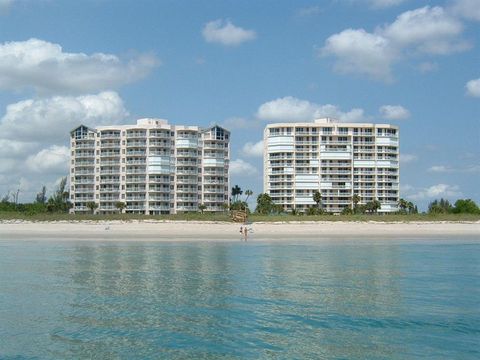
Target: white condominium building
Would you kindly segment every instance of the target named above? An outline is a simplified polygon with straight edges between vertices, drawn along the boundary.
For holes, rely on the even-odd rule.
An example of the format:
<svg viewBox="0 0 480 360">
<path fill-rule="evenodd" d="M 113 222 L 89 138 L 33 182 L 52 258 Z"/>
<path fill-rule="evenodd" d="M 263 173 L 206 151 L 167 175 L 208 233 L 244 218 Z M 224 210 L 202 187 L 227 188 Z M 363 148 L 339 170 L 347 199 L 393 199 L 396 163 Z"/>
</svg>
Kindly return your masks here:
<svg viewBox="0 0 480 360">
<path fill-rule="evenodd" d="M 154 214 L 164 214 L 203 210 L 203 204 L 207 212 L 223 211 L 229 195 L 229 148 L 230 132 L 218 126 L 202 129 L 196 126 L 177 126 L 168 124 L 166 120 L 154 119 L 139 119 L 136 125 L 104 126 L 93 129 L 82 125 L 71 131 L 70 200 L 73 204 L 72 213 L 90 212 L 89 203 L 94 202 L 98 205 L 96 213 L 110 213 L 117 212 L 124 206 L 123 211 L 129 213 Z"/>
<path fill-rule="evenodd" d="M 399 129 L 395 126 L 384 124 L 341 123 L 327 117 L 309 123 L 280 123 L 267 125 L 264 131 L 264 192 L 270 195 L 275 203 L 281 205 L 286 211 L 294 209 L 302 212 L 315 205 L 313 195 L 316 190 L 321 192 L 323 210 L 334 213 L 340 213 L 344 208 L 353 206 L 352 198 L 355 193 L 360 197 L 360 205 L 377 199 L 381 204 L 380 212 L 384 213 L 397 211 L 397 203 L 399 199 Z"/>
</svg>

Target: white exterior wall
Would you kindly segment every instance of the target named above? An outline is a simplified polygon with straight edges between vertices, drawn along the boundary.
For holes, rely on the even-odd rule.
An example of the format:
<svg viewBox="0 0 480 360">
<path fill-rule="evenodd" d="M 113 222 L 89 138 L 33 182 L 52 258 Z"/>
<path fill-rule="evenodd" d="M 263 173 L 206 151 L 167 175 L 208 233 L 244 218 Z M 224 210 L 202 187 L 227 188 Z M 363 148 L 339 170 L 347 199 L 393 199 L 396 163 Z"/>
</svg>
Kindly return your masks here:
<svg viewBox="0 0 480 360">
<path fill-rule="evenodd" d="M 312 123 L 289 123 L 269 124 L 264 130 L 264 192 L 270 195 L 276 204 L 282 205 L 285 210 L 295 209 L 303 211 L 314 205 L 313 196 L 314 191 L 321 191 L 323 208 L 328 212 L 339 213 L 346 207 L 352 207 L 352 195 L 357 194 L 361 197 L 360 205 L 376 199 L 381 203 L 380 212 L 393 212 L 398 210 L 397 205 L 399 198 L 399 127 L 386 124 L 339 123 L 332 119 L 319 119 Z"/>
<path fill-rule="evenodd" d="M 198 211 L 200 203 L 207 206 L 206 211 L 223 211 L 223 204 L 228 203 L 229 185 L 229 175 L 230 133 L 217 125 L 205 130 L 195 126 L 179 126 L 169 125 L 165 120 L 153 119 L 139 119 L 136 125 L 106 126 L 91 129 L 81 126 L 71 132 L 70 194 L 73 205 L 72 212 L 88 212 L 87 203 L 92 201 L 98 204 L 97 212 L 104 213 L 118 212 L 116 205 L 119 201 L 126 204 L 124 212 L 152 214 Z"/>
</svg>

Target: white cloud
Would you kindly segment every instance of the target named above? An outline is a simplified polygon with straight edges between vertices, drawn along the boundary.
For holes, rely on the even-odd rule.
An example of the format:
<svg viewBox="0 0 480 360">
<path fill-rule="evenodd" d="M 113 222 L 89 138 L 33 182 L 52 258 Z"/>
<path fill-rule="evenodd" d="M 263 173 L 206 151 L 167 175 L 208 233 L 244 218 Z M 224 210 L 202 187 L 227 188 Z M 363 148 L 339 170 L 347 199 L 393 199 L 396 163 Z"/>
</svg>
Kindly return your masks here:
<svg viewBox="0 0 480 360">
<path fill-rule="evenodd" d="M 33 38 L 26 41 L 12 42 L 6 42 L 0 45 L 0 88 L 13 90 L 28 89 L 32 88 L 41 93 L 82 93 L 110 89 L 135 81 L 144 77 L 160 62 L 152 55 L 140 55 L 127 62 L 122 61 L 115 55 L 99 53 L 89 55 L 82 53 L 72 53 L 64 52 L 61 45 Z"/>
<path fill-rule="evenodd" d="M 318 118 L 327 117 L 335 118 L 345 122 L 351 122 L 362 121 L 366 118 L 363 109 L 355 108 L 347 112 L 341 111 L 337 106 L 329 104 L 322 105 L 299 99 L 291 96 L 280 98 L 262 104 L 257 111 L 256 117 L 262 120 L 283 122 L 294 121 L 311 121 Z"/>
<path fill-rule="evenodd" d="M 423 54 L 444 55 L 469 49 L 471 45 L 460 37 L 464 29 L 461 21 L 443 8 L 438 6 L 434 7 L 427 6 L 413 10 L 404 12 L 397 17 L 394 22 L 378 27 L 372 33 L 362 29 L 346 29 L 339 33 L 331 35 L 326 41 L 320 52 L 321 56 L 333 56 L 336 60 L 334 66 L 335 70 L 342 73 L 356 73 L 366 75 L 372 78 L 388 82 L 392 80 L 392 66 L 397 62 L 412 56 L 417 56 Z"/>
<path fill-rule="evenodd" d="M 368 0 L 368 1 L 373 8 L 386 8 L 399 5 L 405 2 L 407 0 Z"/>
<path fill-rule="evenodd" d="M 390 120 L 397 120 L 406 119 L 410 117 L 410 113 L 407 109 L 400 105 L 384 105 L 379 108 L 379 111 L 382 118 Z"/>
<path fill-rule="evenodd" d="M 96 95 L 89 95 L 74 97 L 57 96 L 52 98 L 35 100 L 31 99 L 18 102 L 7 106 L 6 114 L 0 120 L 0 136 L 4 138 L 13 138 L 18 140 L 41 141 L 55 141 L 68 138 L 68 132 L 81 123 L 92 126 L 118 123 L 124 119 L 128 114 L 123 105 L 122 100 L 116 92 L 103 92 Z"/>
<path fill-rule="evenodd" d="M 295 14 L 298 17 L 309 17 L 317 15 L 321 13 L 322 11 L 322 9 L 317 5 L 313 5 L 315 6 L 303 7 L 298 9 Z"/>
<path fill-rule="evenodd" d="M 431 198 L 429 199 L 444 197 L 449 198 L 462 196 L 462 194 L 459 190 L 459 187 L 456 185 L 440 184 L 436 184 L 438 185 L 433 185 L 427 188 L 422 189 L 416 193 L 409 195 L 409 198 L 417 200 L 422 199 Z"/>
<path fill-rule="evenodd" d="M 461 16 L 467 19 L 473 20 L 480 21 L 480 4 L 479 0 L 455 0 L 452 7 L 452 12 L 457 15 Z"/>
<path fill-rule="evenodd" d="M 418 158 L 418 156 L 413 154 L 410 154 L 400 153 L 400 162 L 406 164 L 404 163 L 408 163 L 416 161 Z"/>
<path fill-rule="evenodd" d="M 439 6 L 433 7 L 425 6 L 427 7 L 420 8 L 402 13 L 392 24 L 386 26 L 381 32 L 383 36 L 389 39 L 398 46 L 403 47 L 411 47 L 421 52 L 432 54 L 446 54 L 458 51 L 464 50 L 468 48 L 468 44 L 457 37 L 463 32 L 463 26 L 461 22 Z"/>
<path fill-rule="evenodd" d="M 480 97 L 480 78 L 476 79 L 468 81 L 466 85 L 467 95 L 474 97 Z"/>
<path fill-rule="evenodd" d="M 437 63 L 433 62 L 426 61 L 421 63 L 417 66 L 418 71 L 422 73 L 427 73 L 437 71 L 439 67 Z"/>
<path fill-rule="evenodd" d="M 14 0 L 0 0 L 0 12 L 2 12 L 8 10 L 12 4 L 13 4 Z"/>
<path fill-rule="evenodd" d="M 235 159 L 237 160 L 233 160 L 230 164 L 230 174 L 233 175 L 238 175 L 246 177 L 258 174 L 258 170 L 251 164 L 241 159 Z"/>
<path fill-rule="evenodd" d="M 376 79 L 388 81 L 392 80 L 391 67 L 397 56 L 395 48 L 390 43 L 389 39 L 377 34 L 368 33 L 363 29 L 347 29 L 339 33 L 332 35 L 326 40 L 325 45 L 321 50 L 320 55 L 325 56 L 331 55 L 336 57 L 335 70 L 341 73 L 358 73 L 369 76 Z"/>
<path fill-rule="evenodd" d="M 10 156 L 15 156 L 30 153 L 31 150 L 35 148 L 36 144 L 35 142 L 28 142 L 20 141 L 9 139 L 4 139 L 0 138 L 0 154 L 7 154 Z"/>
<path fill-rule="evenodd" d="M 202 31 L 203 36 L 206 41 L 212 43 L 217 43 L 228 46 L 235 46 L 247 41 L 253 40 L 257 37 L 255 31 L 251 30 L 246 30 L 240 27 L 235 26 L 228 20 L 223 20 L 219 19 L 214 21 L 208 22 L 204 27 Z"/>
<path fill-rule="evenodd" d="M 264 144 L 262 139 L 261 141 L 260 141 L 256 143 L 248 142 L 244 145 L 242 149 L 242 153 L 246 156 L 253 157 L 261 157 L 263 156 Z"/>
<path fill-rule="evenodd" d="M 441 165 L 436 165 L 431 167 L 426 171 L 430 172 L 434 172 L 441 173 L 450 171 L 450 169 L 445 166 Z"/>
<path fill-rule="evenodd" d="M 119 96 L 114 92 L 104 92 L 97 95 L 89 95 L 74 97 L 63 97 L 59 96 L 46 99 L 25 100 L 8 106 L 5 114 L 0 120 L 0 195 L 15 190 L 21 185 L 21 201 L 32 201 L 42 185 L 47 185 L 50 191 L 54 186 L 54 181 L 60 176 L 68 176 L 68 167 L 69 151 L 68 146 L 70 130 L 82 123 L 93 126 L 105 124 L 113 124 L 124 120 L 127 113 Z M 28 189 L 22 184 L 17 183 L 21 178 L 28 179 L 30 183 Z"/>
<path fill-rule="evenodd" d="M 469 165 L 458 167 L 453 167 L 442 165 L 435 165 L 426 170 L 429 172 L 440 173 L 475 173 L 480 172 L 480 165 Z"/>
<path fill-rule="evenodd" d="M 68 170 L 68 166 L 70 153 L 69 148 L 65 146 L 52 145 L 48 148 L 40 150 L 39 152 L 34 155 L 29 156 L 26 161 L 27 167 L 34 172 L 41 173 L 46 171 L 51 172 L 58 174 L 67 174 Z"/>
<path fill-rule="evenodd" d="M 224 127 L 229 130 L 238 129 L 249 129 L 253 127 L 257 127 L 258 123 L 248 119 L 240 117 L 232 117 L 224 120 L 221 124 L 222 127 Z"/>
</svg>

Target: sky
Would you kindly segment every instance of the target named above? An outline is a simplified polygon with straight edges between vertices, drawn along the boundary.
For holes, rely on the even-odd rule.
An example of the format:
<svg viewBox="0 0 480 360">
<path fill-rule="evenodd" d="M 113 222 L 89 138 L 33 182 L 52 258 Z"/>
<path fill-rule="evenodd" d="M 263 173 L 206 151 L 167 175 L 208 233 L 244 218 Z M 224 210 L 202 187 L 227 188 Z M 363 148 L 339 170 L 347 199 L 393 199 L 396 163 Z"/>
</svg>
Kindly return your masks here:
<svg viewBox="0 0 480 360">
<path fill-rule="evenodd" d="M 44 184 L 51 192 L 61 177 L 68 175 L 69 131 L 78 125 L 132 124 L 140 117 L 167 118 L 171 124 L 206 126 L 218 123 L 231 131 L 231 183 L 254 192 L 254 197 L 263 191 L 262 138 L 265 125 L 272 122 L 307 121 L 327 116 L 346 122 L 388 123 L 400 126 L 400 195 L 425 209 L 431 200 L 442 197 L 452 200 L 469 197 L 480 203 L 480 0 L 421 1 L 417 0 L 215 1 L 134 1 L 0 0 L 0 196 L 19 191 L 19 201 L 31 202 Z"/>
</svg>

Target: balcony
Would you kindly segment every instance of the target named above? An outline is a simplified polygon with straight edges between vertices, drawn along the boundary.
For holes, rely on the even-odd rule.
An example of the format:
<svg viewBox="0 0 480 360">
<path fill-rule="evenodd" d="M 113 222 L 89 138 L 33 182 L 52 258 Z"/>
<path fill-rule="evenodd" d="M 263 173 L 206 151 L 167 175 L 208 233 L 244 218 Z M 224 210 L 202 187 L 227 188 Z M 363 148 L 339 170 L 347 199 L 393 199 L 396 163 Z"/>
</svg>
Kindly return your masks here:
<svg viewBox="0 0 480 360">
<path fill-rule="evenodd" d="M 199 156 L 200 155 L 196 152 L 177 152 L 176 157 L 177 155 L 177 158 L 183 157 L 184 158 L 198 158 Z"/>
<path fill-rule="evenodd" d="M 82 193 L 94 193 L 94 191 L 95 191 L 93 187 L 89 188 L 78 188 L 76 187 L 74 192 L 77 194 Z"/>
<path fill-rule="evenodd" d="M 224 194 L 228 192 L 226 190 L 222 188 L 223 189 L 208 188 L 204 188 L 203 192 L 205 193 L 209 193 Z"/>
<path fill-rule="evenodd" d="M 203 183 L 206 184 L 213 184 L 224 185 L 226 182 L 223 180 L 212 180 L 204 179 Z"/>
<path fill-rule="evenodd" d="M 177 186 L 177 193 L 195 193 L 195 194 L 199 193 L 199 191 L 197 187 L 184 187 L 178 188 Z"/>
<path fill-rule="evenodd" d="M 129 192 L 136 192 L 145 193 L 146 189 L 145 187 L 127 187 L 126 190 L 127 194 Z"/>
<path fill-rule="evenodd" d="M 187 170 L 177 169 L 176 172 L 178 175 L 197 175 L 199 174 L 198 170 Z"/>
<path fill-rule="evenodd" d="M 103 139 L 119 139 L 120 137 L 120 132 L 101 132 L 100 134 L 100 138 Z"/>
<path fill-rule="evenodd" d="M 75 203 L 82 202 L 86 202 L 93 201 L 94 199 L 93 193 L 92 195 L 88 196 L 82 195 L 84 196 L 75 196 L 75 199 L 73 200 Z"/>
<path fill-rule="evenodd" d="M 204 148 L 205 150 L 210 149 L 217 149 L 226 150 L 229 148 L 221 144 L 204 144 Z"/>
<path fill-rule="evenodd" d="M 88 158 L 94 158 L 95 156 L 94 152 L 86 152 L 80 151 L 82 152 L 76 152 L 75 155 L 75 159 Z"/>
<path fill-rule="evenodd" d="M 165 211 L 170 211 L 170 206 L 162 205 L 155 205 L 149 204 L 148 208 L 150 209 L 148 210 Z"/>
<path fill-rule="evenodd" d="M 128 141 L 126 145 L 128 147 L 146 147 L 146 141 Z"/>
<path fill-rule="evenodd" d="M 120 164 L 119 159 L 115 160 L 102 160 L 100 163 L 101 166 L 119 166 Z"/>
<path fill-rule="evenodd" d="M 93 161 L 75 161 L 75 167 L 90 167 L 95 166 L 95 162 Z"/>
<path fill-rule="evenodd" d="M 173 190 L 170 189 L 170 187 L 149 187 L 149 192 L 152 193 L 171 193 Z"/>
<path fill-rule="evenodd" d="M 144 174 L 146 173 L 146 169 L 144 167 L 143 169 L 139 168 L 134 169 L 128 168 L 127 167 L 126 174 Z"/>
<path fill-rule="evenodd" d="M 116 184 L 120 183 L 120 180 L 119 179 L 111 178 L 102 178 L 104 179 L 100 179 L 100 183 L 103 184 Z"/>
<path fill-rule="evenodd" d="M 96 173 L 92 170 L 76 170 L 74 171 L 75 175 L 93 175 Z"/>
<path fill-rule="evenodd" d="M 102 149 L 109 148 L 119 148 L 120 146 L 120 141 L 112 142 L 104 142 L 102 141 L 100 146 L 101 146 Z"/>
<path fill-rule="evenodd" d="M 116 187 L 101 187 L 100 190 L 101 193 L 119 193 L 119 188 L 118 186 Z"/>
<path fill-rule="evenodd" d="M 117 196 L 104 196 L 102 197 L 101 195 L 100 200 L 103 201 L 119 201 L 119 197 Z"/>
<path fill-rule="evenodd" d="M 172 145 L 170 141 L 158 141 L 150 140 L 149 142 L 149 146 L 151 147 L 155 147 L 168 148 L 172 147 Z"/>
<path fill-rule="evenodd" d="M 127 131 L 126 137 L 129 138 L 146 138 L 146 131 Z"/>
<path fill-rule="evenodd" d="M 197 166 L 200 164 L 196 161 L 182 160 L 178 159 L 176 163 L 177 167 L 180 166 Z"/>
<path fill-rule="evenodd" d="M 93 178 L 89 179 L 75 179 L 73 183 L 76 184 L 94 184 L 95 182 Z"/>
<path fill-rule="evenodd" d="M 100 156 L 103 157 L 120 157 L 120 153 L 118 150 L 117 152 L 111 151 L 101 151 Z"/>
<path fill-rule="evenodd" d="M 127 176 L 126 183 L 144 183 L 146 182 L 146 178 L 144 177 L 128 177 Z"/>
<path fill-rule="evenodd" d="M 161 196 L 149 195 L 149 201 L 169 202 L 174 199 L 169 196 Z"/>
<path fill-rule="evenodd" d="M 87 143 L 79 143 L 77 142 L 74 147 L 76 149 L 94 149 L 95 145 L 94 141 Z"/>
<path fill-rule="evenodd" d="M 144 196 L 127 196 L 126 199 L 128 201 L 145 201 L 146 199 L 146 197 Z"/>
<path fill-rule="evenodd" d="M 127 150 L 126 155 L 129 156 L 146 156 L 146 151 L 144 150 Z"/>
<path fill-rule="evenodd" d="M 177 211 L 198 211 L 198 206 L 177 206 Z"/>
<path fill-rule="evenodd" d="M 170 132 L 168 131 L 163 132 L 155 131 L 150 130 L 149 137 L 152 138 L 169 139 L 171 138 Z"/>
</svg>

